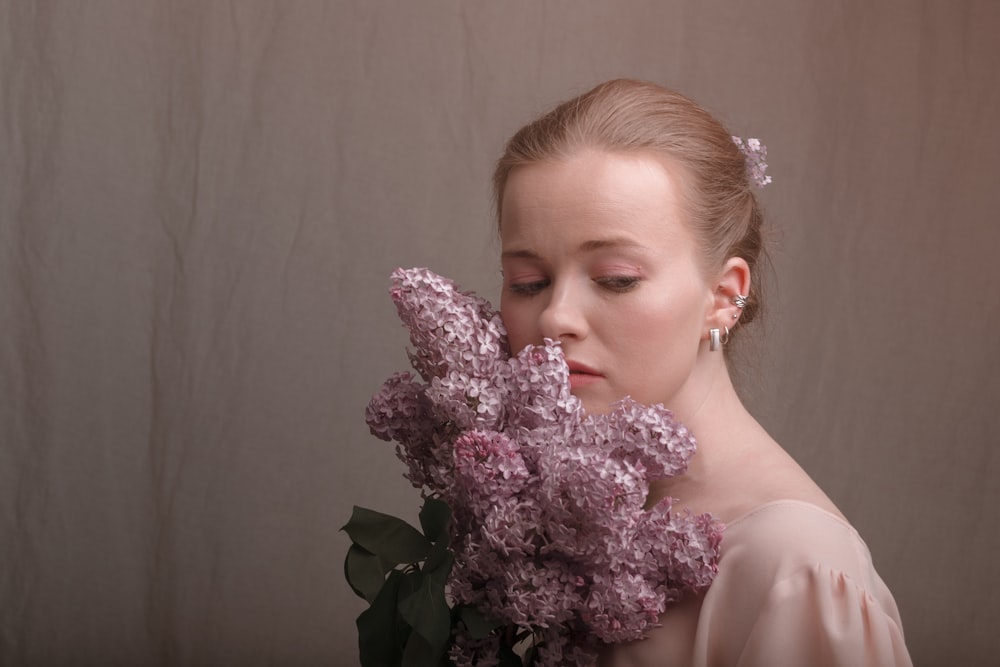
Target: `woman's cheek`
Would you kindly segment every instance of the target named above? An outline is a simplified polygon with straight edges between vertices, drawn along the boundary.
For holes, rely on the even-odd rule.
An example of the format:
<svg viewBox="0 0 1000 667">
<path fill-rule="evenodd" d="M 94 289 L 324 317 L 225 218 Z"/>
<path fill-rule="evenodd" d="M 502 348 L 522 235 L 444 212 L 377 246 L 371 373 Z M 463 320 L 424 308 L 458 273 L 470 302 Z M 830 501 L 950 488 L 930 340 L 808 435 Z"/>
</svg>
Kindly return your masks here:
<svg viewBox="0 0 1000 667">
<path fill-rule="evenodd" d="M 514 332 L 512 336 L 508 328 L 508 333 L 513 349 L 518 352 L 528 345 L 539 345 L 543 342 L 541 322 L 542 314 L 537 305 L 542 300 L 527 300 L 514 309 L 512 316 Z"/>
<path fill-rule="evenodd" d="M 502 304 L 501 311 L 501 317 L 506 329 L 512 353 L 516 354 L 527 345 L 527 340 L 525 334 L 525 328 L 522 321 L 523 315 L 517 311 L 520 310 L 507 304 Z"/>
</svg>

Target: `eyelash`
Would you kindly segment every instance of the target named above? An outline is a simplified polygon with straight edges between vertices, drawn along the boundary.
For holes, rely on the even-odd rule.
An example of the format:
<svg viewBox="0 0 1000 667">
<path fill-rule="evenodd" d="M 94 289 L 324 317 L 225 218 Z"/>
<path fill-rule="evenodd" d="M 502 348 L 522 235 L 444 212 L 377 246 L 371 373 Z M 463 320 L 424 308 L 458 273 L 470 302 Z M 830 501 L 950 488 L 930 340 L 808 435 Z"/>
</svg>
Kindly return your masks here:
<svg viewBox="0 0 1000 667">
<path fill-rule="evenodd" d="M 612 291 L 620 293 L 628 292 L 637 286 L 639 282 L 639 278 L 634 276 L 614 276 L 600 279 L 595 282 Z"/>
<path fill-rule="evenodd" d="M 529 297 L 534 296 L 542 291 L 549 284 L 549 280 L 543 280 L 524 283 L 514 283 L 509 286 L 510 291 L 515 295 Z"/>
<path fill-rule="evenodd" d="M 635 288 L 638 284 L 640 279 L 634 276 L 613 276 L 595 279 L 595 282 L 602 287 L 616 293 L 625 293 Z M 550 283 L 549 279 L 524 283 L 517 283 L 509 285 L 509 290 L 515 295 L 529 297 L 536 295 L 546 288 Z"/>
</svg>

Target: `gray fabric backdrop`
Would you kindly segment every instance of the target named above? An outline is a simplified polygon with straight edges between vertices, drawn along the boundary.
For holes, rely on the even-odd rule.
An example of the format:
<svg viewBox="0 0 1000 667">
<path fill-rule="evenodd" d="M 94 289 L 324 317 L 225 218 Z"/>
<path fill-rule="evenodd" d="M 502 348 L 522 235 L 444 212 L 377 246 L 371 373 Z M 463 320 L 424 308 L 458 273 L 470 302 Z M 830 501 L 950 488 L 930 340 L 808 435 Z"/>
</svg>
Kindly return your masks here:
<svg viewBox="0 0 1000 667">
<path fill-rule="evenodd" d="M 994 565 L 1000 509 L 997 252 L 1000 247 L 1000 43 L 998 2 L 633 0 L 612 2 L 554 0 L 37 2 L 0 0 L 0 664 L 12 665 L 355 665 L 354 617 L 363 609 L 342 580 L 343 526 L 354 503 L 413 517 L 418 503 L 390 449 L 368 435 L 361 416 L 368 397 L 389 373 L 405 367 L 404 336 L 385 291 L 395 266 L 426 265 L 492 297 L 498 284 L 488 189 L 491 167 L 508 135 L 540 111 L 609 77 L 627 75 L 672 85 L 714 109 L 736 133 L 764 138 L 775 183 L 763 193 L 773 234 L 776 283 L 767 324 L 747 358 L 745 394 L 765 425 L 831 494 L 862 533 L 901 607 L 910 647 L 918 665 L 988 664 L 999 654 L 1000 574 Z"/>
</svg>

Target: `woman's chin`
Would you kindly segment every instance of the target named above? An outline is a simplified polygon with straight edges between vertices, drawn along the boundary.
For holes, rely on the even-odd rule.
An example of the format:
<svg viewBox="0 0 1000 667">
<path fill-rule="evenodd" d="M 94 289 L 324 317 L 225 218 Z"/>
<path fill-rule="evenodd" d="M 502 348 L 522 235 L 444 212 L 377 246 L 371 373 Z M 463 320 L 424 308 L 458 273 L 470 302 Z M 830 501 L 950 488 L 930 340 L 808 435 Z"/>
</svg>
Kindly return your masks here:
<svg viewBox="0 0 1000 667">
<path fill-rule="evenodd" d="M 598 392 L 589 390 L 584 388 L 573 389 L 572 392 L 580 401 L 586 413 L 595 415 L 604 414 L 611 412 L 615 405 L 622 397 L 616 398 L 609 397 L 606 393 L 602 394 Z"/>
</svg>

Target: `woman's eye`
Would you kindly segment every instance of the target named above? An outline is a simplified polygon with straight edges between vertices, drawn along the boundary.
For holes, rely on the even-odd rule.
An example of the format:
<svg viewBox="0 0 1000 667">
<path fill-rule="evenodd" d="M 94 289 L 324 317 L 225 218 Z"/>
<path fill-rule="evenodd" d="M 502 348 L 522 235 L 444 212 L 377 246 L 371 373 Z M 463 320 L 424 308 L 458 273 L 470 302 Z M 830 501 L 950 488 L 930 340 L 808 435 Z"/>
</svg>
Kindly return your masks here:
<svg viewBox="0 0 1000 667">
<path fill-rule="evenodd" d="M 539 280 L 537 281 L 519 283 L 513 283 L 509 285 L 509 290 L 514 294 L 520 296 L 533 296 L 539 293 L 549 285 L 549 280 Z"/>
<path fill-rule="evenodd" d="M 634 276 L 611 276 L 599 278 L 595 280 L 601 286 L 615 292 L 626 292 L 637 286 L 639 282 L 639 278 Z"/>
</svg>

